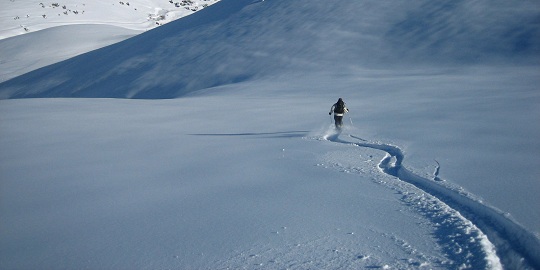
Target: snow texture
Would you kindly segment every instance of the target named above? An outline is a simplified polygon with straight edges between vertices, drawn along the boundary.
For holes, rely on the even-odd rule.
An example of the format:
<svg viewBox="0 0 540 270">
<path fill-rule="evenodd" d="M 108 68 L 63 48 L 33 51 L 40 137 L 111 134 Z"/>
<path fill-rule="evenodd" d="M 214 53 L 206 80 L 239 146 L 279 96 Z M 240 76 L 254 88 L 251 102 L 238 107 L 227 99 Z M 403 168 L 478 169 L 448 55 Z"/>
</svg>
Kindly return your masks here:
<svg viewBox="0 0 540 270">
<path fill-rule="evenodd" d="M 219 0 L 186 0 L 172 1 L 160 0 L 110 1 L 96 0 L 92 1 L 78 0 L 64 0 L 60 2 L 46 2 L 39 0 L 6 0 L 1 3 L 0 10 L 0 63 L 0 83 L 31 71 L 72 57 L 80 54 L 112 44 L 194 13 L 217 2 Z"/>
<path fill-rule="evenodd" d="M 402 3 L 379 1 L 343 1 L 330 5 L 328 1 L 296 0 L 223 0 L 186 17 L 145 32 L 149 18 L 139 21 L 135 6 L 150 10 L 175 3 L 140 0 L 114 4 L 114 9 L 86 9 L 99 11 L 85 24 L 57 21 L 34 31 L 0 40 L 0 63 L 5 80 L 0 86 L 0 269 L 70 268 L 118 269 L 539 269 L 540 187 L 540 144 L 539 39 L 540 6 L 537 1 L 410 1 Z M 341 96 L 351 112 L 345 116 L 343 131 L 335 130 L 327 109 Z M 0 15 L 30 13 L 21 0 L 2 3 Z M 55 12 L 63 8 L 44 3 L 43 11 Z M 38 41 L 57 50 L 37 47 Z M 65 0 L 66 7 L 83 4 Z M 4 27 L 1 33 L 16 33 Z"/>
</svg>

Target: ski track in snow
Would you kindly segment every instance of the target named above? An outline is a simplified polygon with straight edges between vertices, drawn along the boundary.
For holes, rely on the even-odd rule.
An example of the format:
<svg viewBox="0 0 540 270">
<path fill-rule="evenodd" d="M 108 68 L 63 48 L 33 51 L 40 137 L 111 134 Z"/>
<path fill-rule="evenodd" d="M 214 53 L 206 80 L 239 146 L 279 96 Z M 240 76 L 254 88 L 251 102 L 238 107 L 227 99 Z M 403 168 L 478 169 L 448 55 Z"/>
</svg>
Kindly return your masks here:
<svg viewBox="0 0 540 270">
<path fill-rule="evenodd" d="M 342 139 L 341 132 L 332 131 L 323 136 L 322 139 L 337 143 L 349 144 L 352 146 L 369 148 L 385 152 L 386 156 L 381 160 L 378 166 L 380 171 L 401 180 L 403 184 L 412 185 L 427 194 L 420 194 L 408 188 L 397 190 L 403 195 L 402 199 L 405 204 L 416 210 L 435 224 L 436 228 L 435 236 L 448 257 L 458 269 L 534 269 L 540 269 L 540 241 L 535 235 L 510 219 L 508 215 L 475 199 L 469 194 L 458 188 L 442 185 L 443 180 L 439 178 L 440 164 L 437 160 L 437 166 L 432 180 L 418 175 L 403 166 L 405 155 L 399 147 L 393 145 L 381 143 L 373 143 L 353 135 L 346 136 L 359 141 L 353 142 Z"/>
</svg>

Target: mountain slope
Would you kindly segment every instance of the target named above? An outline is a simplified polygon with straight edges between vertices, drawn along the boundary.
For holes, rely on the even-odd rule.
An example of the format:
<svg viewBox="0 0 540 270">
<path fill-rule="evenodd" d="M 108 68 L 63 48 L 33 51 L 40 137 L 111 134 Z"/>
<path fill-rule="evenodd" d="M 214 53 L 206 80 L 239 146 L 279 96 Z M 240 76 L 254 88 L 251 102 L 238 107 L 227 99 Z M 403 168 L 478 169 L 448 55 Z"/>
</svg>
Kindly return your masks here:
<svg viewBox="0 0 540 270">
<path fill-rule="evenodd" d="M 186 0 L 182 1 L 156 0 L 106 1 L 100 0 L 87 1 L 83 0 L 65 0 L 50 2 L 38 0 L 28 0 L 26 1 L 5 1 L 0 10 L 0 39 L 21 35 L 59 26 L 86 24 L 105 24 L 140 31 L 149 30 L 193 13 L 217 2 L 217 0 Z"/>
<path fill-rule="evenodd" d="M 51 3 L 35 0 L 31 1 L 6 1 L 0 10 L 0 82 L 5 81 L 45 66 L 59 62 L 83 53 L 116 43 L 174 20 L 191 14 L 218 1 L 216 0 L 195 0 L 183 1 L 151 0 L 117 1 L 89 1 L 67 0 Z"/>
<path fill-rule="evenodd" d="M 0 170 L 2 182 L 0 214 L 0 268 L 182 268 L 352 269 L 356 268 L 417 269 L 540 269 L 540 213 L 534 205 L 540 205 L 540 155 L 540 126 L 531 124 L 540 122 L 540 105 L 536 1 L 524 1 L 511 6 L 491 6 L 492 1 L 415 1 L 397 4 L 378 1 L 347 1 L 333 7 L 328 1 L 286 0 L 244 1 L 225 0 L 194 15 L 121 42 L 41 69 L 0 84 L 1 98 L 15 98 L 0 101 Z M 350 110 L 344 131 L 336 132 L 327 111 L 339 96 L 344 98 Z M 43 97 L 98 97 L 76 99 Z"/>
<path fill-rule="evenodd" d="M 427 4 L 423 1 L 397 5 L 373 1 L 365 2 L 341 2 L 339 6 L 331 7 L 326 2 L 312 1 L 244 1 L 221 2 L 197 13 L 126 41 L 57 65 L 43 69 L 14 80 L 0 84 L 0 98 L 38 97 L 107 97 L 130 98 L 173 98 L 197 90 L 263 76 L 286 74 L 299 69 L 305 72 L 346 72 L 366 66 L 381 67 L 414 63 L 444 63 L 490 61 L 496 62 L 537 61 L 539 49 L 538 28 L 534 20 L 536 13 L 526 10 L 528 2 L 523 2 L 521 8 L 504 10 L 509 14 L 499 18 L 506 24 L 498 27 L 499 21 L 464 21 L 455 16 L 443 16 L 468 7 L 468 2 L 443 1 L 436 4 Z M 483 19 L 497 13 L 497 9 L 480 9 L 491 5 L 485 1 L 474 1 Z M 508 37 L 504 34 L 517 29 L 525 34 Z M 433 18 L 439 18 L 437 24 L 445 28 L 424 27 L 432 24 Z M 73 66 L 74 62 L 86 62 L 81 66 Z"/>
</svg>

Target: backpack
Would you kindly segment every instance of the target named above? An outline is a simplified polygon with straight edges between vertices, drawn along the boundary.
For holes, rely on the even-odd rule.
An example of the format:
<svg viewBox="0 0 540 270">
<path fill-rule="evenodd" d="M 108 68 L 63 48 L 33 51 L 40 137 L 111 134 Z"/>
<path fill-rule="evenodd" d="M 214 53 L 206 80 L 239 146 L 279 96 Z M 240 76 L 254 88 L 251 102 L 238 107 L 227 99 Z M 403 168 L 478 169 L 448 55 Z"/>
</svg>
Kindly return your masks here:
<svg viewBox="0 0 540 270">
<path fill-rule="evenodd" d="M 343 114 L 344 112 L 344 103 L 342 100 L 341 102 L 337 102 L 335 105 L 334 109 L 334 113 Z"/>
</svg>

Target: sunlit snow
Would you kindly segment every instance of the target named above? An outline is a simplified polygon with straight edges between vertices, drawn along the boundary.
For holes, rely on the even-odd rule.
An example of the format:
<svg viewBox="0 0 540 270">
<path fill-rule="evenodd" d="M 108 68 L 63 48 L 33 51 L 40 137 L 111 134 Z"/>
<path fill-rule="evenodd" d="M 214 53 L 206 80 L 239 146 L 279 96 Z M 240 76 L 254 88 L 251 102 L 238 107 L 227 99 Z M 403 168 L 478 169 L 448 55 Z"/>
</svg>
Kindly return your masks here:
<svg viewBox="0 0 540 270">
<path fill-rule="evenodd" d="M 537 1 L 412 1 L 393 3 L 382 1 L 344 1 L 337 3 L 308 0 L 222 0 L 193 14 L 152 29 L 146 17 L 137 22 L 135 8 L 147 13 L 175 7 L 175 3 L 137 0 L 120 2 L 92 1 L 92 5 L 111 5 L 111 9 L 86 9 L 96 11 L 91 24 L 60 22 L 49 28 L 13 35 L 15 27 L 0 43 L 0 65 L 4 78 L 0 84 L 0 263 L 2 269 L 416 269 L 536 269 L 540 267 L 540 213 L 536 206 L 540 204 L 540 149 L 539 34 Z M 336 130 L 328 110 L 341 96 L 351 111 L 345 116 L 343 130 Z M 2 3 L 1 15 L 30 12 L 18 0 Z M 43 2 L 48 13 L 83 3 L 65 0 L 54 8 Z"/>
</svg>

